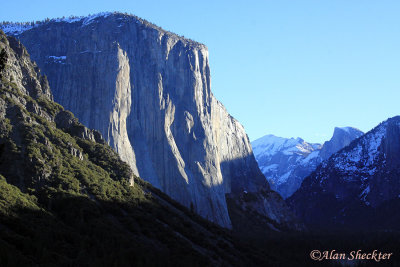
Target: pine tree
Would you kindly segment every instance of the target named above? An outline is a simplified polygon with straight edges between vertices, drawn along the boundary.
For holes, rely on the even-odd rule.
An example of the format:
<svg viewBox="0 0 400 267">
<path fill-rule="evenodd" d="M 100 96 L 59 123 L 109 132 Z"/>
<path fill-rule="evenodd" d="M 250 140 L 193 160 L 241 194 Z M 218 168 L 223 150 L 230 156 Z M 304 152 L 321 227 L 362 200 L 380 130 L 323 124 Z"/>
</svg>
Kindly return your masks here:
<svg viewBox="0 0 400 267">
<path fill-rule="evenodd" d="M 0 78 L 2 78 L 2 73 L 4 69 L 7 62 L 8 57 L 5 49 L 2 49 L 0 53 Z"/>
</svg>

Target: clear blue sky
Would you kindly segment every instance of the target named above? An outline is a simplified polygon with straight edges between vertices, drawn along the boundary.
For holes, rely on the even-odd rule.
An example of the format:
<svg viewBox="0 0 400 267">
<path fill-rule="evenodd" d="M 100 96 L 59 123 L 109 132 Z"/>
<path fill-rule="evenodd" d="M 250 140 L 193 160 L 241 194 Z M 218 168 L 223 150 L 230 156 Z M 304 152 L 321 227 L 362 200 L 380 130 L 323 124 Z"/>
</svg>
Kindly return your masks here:
<svg viewBox="0 0 400 267">
<path fill-rule="evenodd" d="M 84 15 L 105 11 L 119 11 L 131 13 L 148 20 L 168 30 L 206 44 L 209 48 L 212 78 L 212 89 L 217 98 L 225 105 L 230 113 L 244 125 L 251 141 L 269 133 L 285 137 L 301 137 L 310 142 L 320 142 L 330 138 L 335 126 L 354 126 L 366 132 L 386 118 L 400 114 L 400 1 L 370 0 L 261 1 L 224 1 L 220 0 L 182 1 L 171 0 L 165 1 L 122 1 L 118 0 L 108 1 L 26 1 L 2 1 L 0 12 L 0 20 L 13 21 L 28 21 L 72 15 Z"/>
</svg>

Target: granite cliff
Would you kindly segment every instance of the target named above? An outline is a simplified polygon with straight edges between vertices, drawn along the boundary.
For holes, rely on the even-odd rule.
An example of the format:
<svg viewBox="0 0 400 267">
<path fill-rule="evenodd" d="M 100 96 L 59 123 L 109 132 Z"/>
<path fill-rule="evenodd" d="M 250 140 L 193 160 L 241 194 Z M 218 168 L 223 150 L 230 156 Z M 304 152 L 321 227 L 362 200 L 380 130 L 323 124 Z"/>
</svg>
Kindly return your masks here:
<svg viewBox="0 0 400 267">
<path fill-rule="evenodd" d="M 324 142 L 324 143 L 319 154 L 322 160 L 325 160 L 329 158 L 329 157 L 343 148 L 347 146 L 355 139 L 356 139 L 364 134 L 363 132 L 355 128 L 351 127 L 335 127 L 334 132 L 332 138 L 328 141 Z"/>
<path fill-rule="evenodd" d="M 260 266 L 271 265 L 269 258 L 255 247 L 250 248 L 234 238 L 229 231 L 198 216 L 140 178 L 135 176 L 127 163 L 123 162 L 115 151 L 105 143 L 99 132 L 85 128 L 74 115 L 52 100 L 52 95 L 46 79 L 40 72 L 36 64 L 31 61 L 25 48 L 14 37 L 6 37 L 0 29 L 0 251 L 1 266 L 211 266 Z"/>
<path fill-rule="evenodd" d="M 107 141 L 131 167 L 134 173 L 142 177 L 182 204 L 208 219 L 226 227 L 232 227 L 225 196 L 234 197 L 248 191 L 259 195 L 261 204 L 255 205 L 260 213 L 284 223 L 292 220 L 292 216 L 274 208 L 284 204 L 280 198 L 268 198 L 266 194 L 270 189 L 254 158 L 249 140 L 242 125 L 235 120 L 212 94 L 208 51 L 204 45 L 173 34 L 134 16 L 118 13 L 105 13 L 87 17 L 51 20 L 31 25 L 2 24 L 2 28 L 8 33 L 17 37 L 27 48 L 32 57 L 47 76 L 54 95 L 54 99 L 74 113 L 82 123 L 101 132 Z"/>
</svg>

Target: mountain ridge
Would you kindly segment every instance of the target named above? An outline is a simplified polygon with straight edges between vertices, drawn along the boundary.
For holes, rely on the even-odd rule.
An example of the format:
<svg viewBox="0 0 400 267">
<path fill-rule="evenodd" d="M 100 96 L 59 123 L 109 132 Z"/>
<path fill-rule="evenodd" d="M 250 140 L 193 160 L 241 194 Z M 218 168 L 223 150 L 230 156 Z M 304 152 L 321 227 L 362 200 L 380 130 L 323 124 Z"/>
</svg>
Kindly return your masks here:
<svg viewBox="0 0 400 267">
<path fill-rule="evenodd" d="M 96 19 L 113 15 L 118 15 L 123 16 L 127 18 L 135 19 L 137 22 L 152 28 L 163 32 L 184 40 L 189 43 L 196 46 L 203 47 L 207 47 L 205 44 L 195 41 L 182 35 L 177 34 L 168 30 L 166 30 L 159 26 L 135 15 L 130 13 L 114 11 L 112 12 L 100 12 L 92 14 L 85 16 L 76 16 L 72 15 L 68 17 L 49 18 L 42 20 L 38 21 L 26 22 L 12 22 L 6 21 L 0 22 L 0 27 L 5 34 L 14 36 L 22 33 L 35 27 L 38 27 L 46 23 L 57 23 L 61 22 L 70 23 L 81 23 L 81 27 L 86 26 L 96 21 Z"/>
<path fill-rule="evenodd" d="M 347 145 L 354 139 L 360 136 L 362 132 L 355 128 L 351 127 L 335 127 L 333 135 L 331 139 L 323 144 L 313 143 L 309 143 L 300 138 L 284 138 L 271 135 L 267 135 L 252 142 L 253 150 L 257 161 L 261 170 L 266 177 L 270 184 L 272 189 L 280 193 L 285 199 L 291 196 L 300 186 L 304 178 L 308 176 L 322 161 L 327 159 L 333 154 Z"/>
<path fill-rule="evenodd" d="M 387 207 L 396 207 L 400 193 L 398 190 L 399 186 L 396 178 L 398 174 L 399 161 L 398 154 L 400 150 L 399 142 L 400 132 L 400 116 L 396 116 L 383 122 L 359 138 L 352 141 L 350 145 L 337 152 L 319 166 L 315 172 L 305 179 L 300 189 L 291 197 L 287 201 L 294 209 L 298 216 L 305 219 L 307 223 L 316 227 L 329 226 L 344 227 L 356 227 L 369 230 L 372 228 L 393 230 L 398 228 L 394 223 L 397 217 L 390 212 Z M 322 211 L 322 205 L 329 205 L 331 209 Z M 314 202 L 315 198 L 319 198 L 320 202 Z"/>
</svg>

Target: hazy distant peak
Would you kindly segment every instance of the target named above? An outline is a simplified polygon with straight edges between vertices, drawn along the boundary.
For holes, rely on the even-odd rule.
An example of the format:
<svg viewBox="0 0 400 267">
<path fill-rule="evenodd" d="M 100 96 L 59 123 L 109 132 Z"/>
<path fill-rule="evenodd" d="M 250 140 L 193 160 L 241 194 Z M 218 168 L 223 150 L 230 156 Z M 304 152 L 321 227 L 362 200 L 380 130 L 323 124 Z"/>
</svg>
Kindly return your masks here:
<svg viewBox="0 0 400 267">
<path fill-rule="evenodd" d="M 335 130 L 333 131 L 343 131 L 350 134 L 361 134 L 359 133 L 363 134 L 363 132 L 358 129 L 353 127 L 348 126 L 346 127 L 335 127 Z"/>
<path fill-rule="evenodd" d="M 352 127 L 335 127 L 333 135 L 331 139 L 322 145 L 317 143 L 309 143 L 300 138 L 286 138 L 280 137 L 270 134 L 256 140 L 252 142 L 253 150 L 255 156 L 261 170 L 270 183 L 272 188 L 281 194 L 284 198 L 288 197 L 299 188 L 303 179 L 313 171 L 323 160 L 328 159 L 331 155 L 350 144 L 353 140 L 364 134 L 357 129 Z"/>
</svg>

